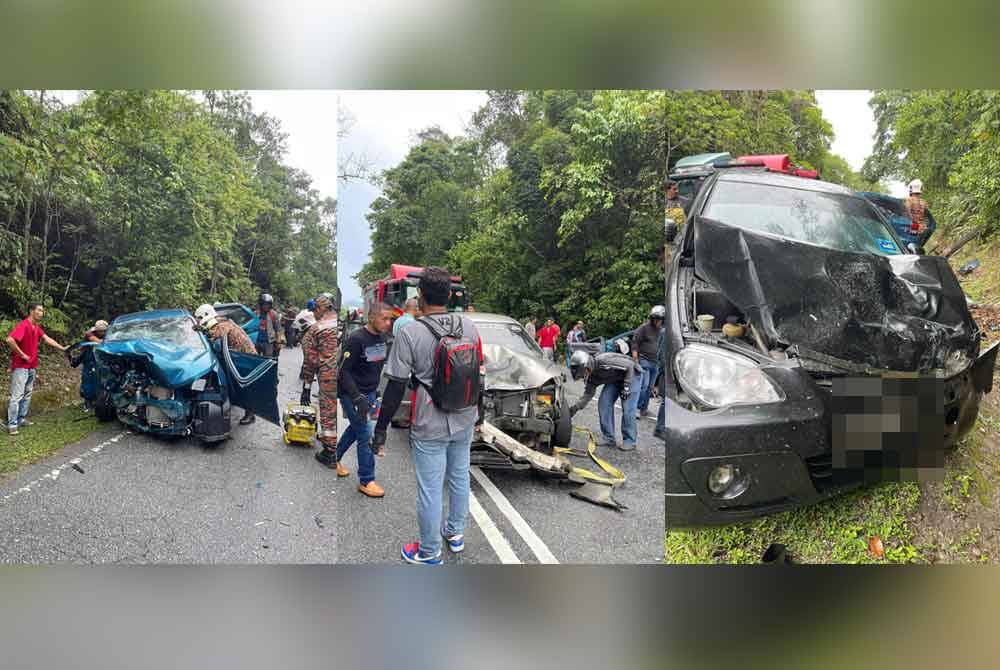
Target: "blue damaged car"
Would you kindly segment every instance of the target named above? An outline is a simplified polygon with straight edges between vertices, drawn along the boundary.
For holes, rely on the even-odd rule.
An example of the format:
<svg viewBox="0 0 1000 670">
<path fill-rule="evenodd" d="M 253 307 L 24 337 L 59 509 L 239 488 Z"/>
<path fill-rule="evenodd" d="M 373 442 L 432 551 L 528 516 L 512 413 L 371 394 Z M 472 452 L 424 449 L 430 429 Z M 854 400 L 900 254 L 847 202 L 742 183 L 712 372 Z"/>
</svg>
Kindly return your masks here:
<svg viewBox="0 0 1000 670">
<path fill-rule="evenodd" d="M 93 345 L 99 382 L 94 410 L 99 419 L 107 421 L 116 419 L 133 429 L 156 435 L 172 437 L 194 436 L 206 442 L 217 442 L 227 438 L 231 431 L 230 409 L 233 405 L 250 410 L 262 418 L 277 424 L 280 420 L 276 397 L 277 385 L 277 364 L 273 359 L 230 351 L 223 340 L 211 344 L 204 334 L 195 329 L 195 321 L 185 309 L 167 309 L 142 312 L 120 316 L 112 322 L 102 343 Z"/>
</svg>

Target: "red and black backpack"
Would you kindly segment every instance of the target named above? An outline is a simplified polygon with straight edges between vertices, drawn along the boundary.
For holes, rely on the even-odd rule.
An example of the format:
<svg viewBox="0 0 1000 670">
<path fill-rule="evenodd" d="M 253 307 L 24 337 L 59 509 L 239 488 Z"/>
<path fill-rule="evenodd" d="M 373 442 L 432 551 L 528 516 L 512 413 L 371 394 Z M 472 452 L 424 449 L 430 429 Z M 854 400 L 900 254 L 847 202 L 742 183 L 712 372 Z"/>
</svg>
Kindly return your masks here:
<svg viewBox="0 0 1000 670">
<path fill-rule="evenodd" d="M 430 317 L 423 317 L 417 320 L 428 328 L 437 341 L 434 353 L 434 366 L 432 383 L 429 387 L 425 385 L 435 406 L 444 412 L 454 412 L 478 405 L 482 382 L 480 374 L 482 359 L 481 345 L 478 339 L 464 333 L 462 317 L 451 313 L 447 319 L 438 320 Z"/>
</svg>

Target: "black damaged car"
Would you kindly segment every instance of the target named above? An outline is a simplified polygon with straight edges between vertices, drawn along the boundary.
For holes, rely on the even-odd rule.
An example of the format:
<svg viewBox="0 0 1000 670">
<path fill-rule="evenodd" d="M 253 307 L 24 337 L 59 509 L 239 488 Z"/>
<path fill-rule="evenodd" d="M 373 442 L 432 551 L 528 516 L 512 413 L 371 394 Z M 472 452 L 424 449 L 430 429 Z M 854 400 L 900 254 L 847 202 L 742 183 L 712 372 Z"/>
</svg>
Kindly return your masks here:
<svg viewBox="0 0 1000 670">
<path fill-rule="evenodd" d="M 668 223 L 667 238 L 677 244 L 667 276 L 666 461 L 666 510 L 668 527 L 729 523 L 812 503 L 864 484 L 870 473 L 941 465 L 943 450 L 953 446 L 974 426 L 983 394 L 991 391 L 997 348 L 980 353 L 981 333 L 969 313 L 964 293 L 944 258 L 911 254 L 872 204 L 842 186 L 752 168 L 721 169 L 706 180 L 680 233 Z M 880 445 L 908 445 L 925 456 L 904 463 L 904 450 L 879 452 Z M 856 461 L 844 455 L 855 448 L 852 443 L 875 445 Z"/>
</svg>

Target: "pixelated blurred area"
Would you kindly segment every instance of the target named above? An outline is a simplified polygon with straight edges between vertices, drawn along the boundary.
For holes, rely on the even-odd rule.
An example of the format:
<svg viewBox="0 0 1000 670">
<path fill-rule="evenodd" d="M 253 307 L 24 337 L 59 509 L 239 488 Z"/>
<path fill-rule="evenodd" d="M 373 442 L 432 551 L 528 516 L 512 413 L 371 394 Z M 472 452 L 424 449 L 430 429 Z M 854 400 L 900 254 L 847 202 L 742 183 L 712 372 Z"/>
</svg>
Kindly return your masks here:
<svg viewBox="0 0 1000 670">
<path fill-rule="evenodd" d="M 843 486 L 859 478 L 866 484 L 888 481 L 941 481 L 943 477 L 946 424 L 951 428 L 958 422 L 959 412 L 956 386 L 934 378 L 843 377 L 834 379 L 832 385 L 832 459 L 834 480 Z"/>
<path fill-rule="evenodd" d="M 998 82 L 996 25 L 1000 25 L 1000 5 L 988 2 L 916 3 L 899 0 L 822 2 L 793 0 L 670 2 L 631 0 L 624 2 L 481 2 L 377 0 L 364 3 L 323 3 L 307 0 L 194 3 L 190 1 L 41 2 L 14 0 L 4 3 L 0 34 L 0 86 L 32 88 L 168 87 L 173 88 L 464 88 L 511 87 L 832 88 L 989 86 Z"/>
</svg>

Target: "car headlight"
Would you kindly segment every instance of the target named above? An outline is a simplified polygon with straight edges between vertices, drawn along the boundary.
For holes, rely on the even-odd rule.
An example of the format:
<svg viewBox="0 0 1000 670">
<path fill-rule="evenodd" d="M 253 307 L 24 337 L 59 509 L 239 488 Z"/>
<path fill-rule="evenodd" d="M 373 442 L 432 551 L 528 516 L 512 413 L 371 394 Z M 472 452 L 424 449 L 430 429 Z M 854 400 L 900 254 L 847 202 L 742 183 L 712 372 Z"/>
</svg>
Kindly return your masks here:
<svg viewBox="0 0 1000 670">
<path fill-rule="evenodd" d="M 675 358 L 675 367 L 680 385 L 686 392 L 702 404 L 712 407 L 720 407 L 738 404 L 762 404 L 779 402 L 785 399 L 782 393 L 756 363 L 745 357 L 703 344 L 691 344 L 680 351 Z"/>
</svg>

